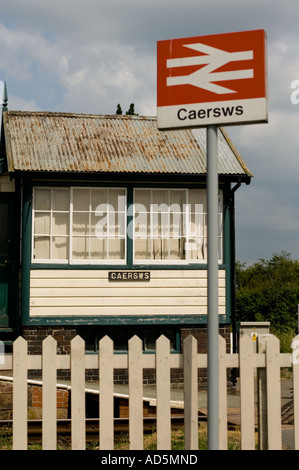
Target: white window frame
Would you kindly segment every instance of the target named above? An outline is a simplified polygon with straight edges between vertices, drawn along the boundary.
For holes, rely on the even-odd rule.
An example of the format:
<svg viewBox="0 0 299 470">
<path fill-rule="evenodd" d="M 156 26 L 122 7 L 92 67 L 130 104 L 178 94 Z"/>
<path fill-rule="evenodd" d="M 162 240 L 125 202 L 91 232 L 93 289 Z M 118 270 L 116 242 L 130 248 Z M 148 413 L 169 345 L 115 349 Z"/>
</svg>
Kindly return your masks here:
<svg viewBox="0 0 299 470">
<path fill-rule="evenodd" d="M 70 232 L 69 255 L 69 264 L 74 265 L 108 265 L 125 265 L 127 262 L 127 188 L 123 187 L 106 187 L 84 186 L 72 186 L 70 189 Z M 106 190 L 108 195 L 108 190 L 116 190 L 118 189 L 124 191 L 124 195 L 126 203 L 125 204 L 124 216 L 125 220 L 125 235 L 120 239 L 124 239 L 124 259 L 109 259 L 109 257 L 102 259 L 79 259 L 73 258 L 72 254 L 73 230 L 73 195 L 74 189 L 80 189 L 84 190 L 89 189 L 89 190 L 96 189 Z M 89 210 L 85 212 L 88 213 L 90 219 L 92 211 L 89 205 Z M 108 247 L 109 245 L 109 238 L 107 235 L 107 253 L 109 253 Z M 109 205 L 109 200 L 108 198 L 106 204 Z M 107 215 L 109 221 L 109 211 Z"/>
<path fill-rule="evenodd" d="M 137 259 L 135 256 L 135 228 L 136 214 L 135 205 L 137 204 L 135 194 L 139 189 L 152 192 L 155 191 L 185 191 L 186 195 L 186 206 L 183 210 L 183 214 L 186 219 L 184 220 L 186 237 L 185 238 L 185 242 L 189 242 L 190 222 L 189 188 L 134 188 L 133 207 L 133 264 L 136 265 L 179 265 L 200 264 L 204 265 L 207 264 L 207 249 L 205 249 L 205 255 L 202 260 L 196 259 L 190 259 L 189 254 L 189 250 L 185 251 L 185 259 Z M 219 221 L 218 232 L 218 246 L 220 250 L 220 255 L 218 261 L 220 265 L 223 261 L 223 191 L 219 189 L 219 202 L 218 217 Z M 151 225 L 150 230 L 150 237 L 153 241 L 152 230 L 152 210 L 150 213 L 150 221 Z M 205 247 L 207 240 L 207 236 L 203 235 L 203 243 Z M 207 212 L 205 212 L 202 217 L 207 217 Z M 153 253 L 152 244 L 151 242 L 151 254 Z M 202 190 L 206 192 L 206 189 Z M 152 194 L 151 196 L 151 202 L 152 200 Z"/>
<path fill-rule="evenodd" d="M 125 202 L 126 200 L 123 213 L 125 222 L 124 229 L 124 235 L 119 238 L 124 239 L 124 259 L 111 259 L 107 258 L 101 259 L 77 259 L 72 257 L 73 237 L 73 193 L 74 189 L 90 190 L 99 188 L 95 186 L 72 186 L 68 187 L 64 186 L 35 186 L 33 189 L 32 225 L 31 248 L 31 262 L 34 264 L 56 264 L 79 265 L 125 265 L 127 262 L 127 187 L 99 187 L 107 191 L 111 190 L 116 190 L 118 189 L 124 192 Z M 67 235 L 61 235 L 61 237 L 68 237 L 68 259 L 51 259 L 52 247 L 52 239 L 53 235 L 52 230 L 52 213 L 54 212 L 68 213 L 69 217 L 69 231 Z M 50 259 L 44 258 L 34 259 L 34 239 L 38 236 L 49 236 L 50 242 Z M 53 191 L 54 189 L 69 190 L 69 211 L 53 211 L 53 203 L 52 205 Z M 50 210 L 36 210 L 34 206 L 35 200 L 35 189 L 46 189 L 51 191 L 51 199 Z M 50 212 L 50 234 L 39 234 L 34 231 L 35 214 L 41 212 Z M 92 211 L 90 205 L 88 211 L 77 211 L 80 212 L 87 212 L 90 219 Z M 109 238 L 107 234 L 107 241 L 109 245 Z M 108 200 L 106 204 L 110 204 Z M 108 221 L 109 219 L 109 211 L 108 213 Z M 117 210 L 117 212 L 123 212 Z"/>
<path fill-rule="evenodd" d="M 53 189 L 70 190 L 66 187 L 62 187 L 46 186 L 37 186 L 33 188 L 33 198 L 32 221 L 31 251 L 32 263 L 37 264 L 68 264 L 68 259 L 60 259 L 52 258 L 52 241 L 53 237 L 61 237 L 68 238 L 70 245 L 70 233 L 63 235 L 53 235 L 52 227 L 53 213 L 68 213 L 70 217 L 70 209 L 66 211 L 53 210 Z M 50 259 L 44 258 L 34 259 L 34 241 L 35 237 L 49 237 L 50 241 Z M 34 205 L 35 201 L 35 191 L 39 189 L 45 189 L 51 191 L 51 195 L 50 210 L 41 210 L 35 209 Z M 43 234 L 35 233 L 34 229 L 35 217 L 36 213 L 50 213 L 50 234 Z"/>
<path fill-rule="evenodd" d="M 185 242 L 189 239 L 190 218 L 189 209 L 189 188 L 133 188 L 133 215 L 132 226 L 133 230 L 131 231 L 127 224 L 128 206 L 128 202 L 127 195 L 128 191 L 126 187 L 118 187 L 111 186 L 107 187 L 91 186 L 34 186 L 33 191 L 32 224 L 31 247 L 31 262 L 34 264 L 49 264 L 84 265 L 127 265 L 127 240 L 128 236 L 132 236 L 132 249 L 133 265 L 172 265 L 207 264 L 207 252 L 202 260 L 196 259 L 189 259 L 187 250 L 185 259 L 135 259 L 135 228 L 136 214 L 135 209 L 136 199 L 135 194 L 137 190 L 154 191 L 184 191 L 186 195 L 186 212 L 183 207 L 183 213 L 186 218 L 186 232 Z M 126 202 L 124 208 L 125 232 L 122 238 L 124 239 L 124 259 L 73 259 L 72 254 L 73 228 L 72 224 L 73 218 L 73 193 L 74 189 L 90 190 L 94 189 L 119 190 L 123 191 Z M 52 250 L 52 236 L 68 238 L 68 259 L 34 259 L 34 238 L 37 236 L 50 236 L 50 257 Z M 52 214 L 58 212 L 69 214 L 69 231 L 67 235 L 53 235 L 52 230 L 52 224 L 50 221 L 50 235 L 34 233 L 35 212 L 49 212 L 52 222 Z M 54 211 L 52 201 L 54 189 L 65 190 L 69 190 L 69 211 Z M 44 189 L 51 190 L 51 206 L 49 211 L 45 210 L 36 210 L 34 206 L 35 198 L 35 190 Z M 219 221 L 218 244 L 222 254 L 219 258 L 219 264 L 223 263 L 223 191 L 219 189 Z M 152 222 L 153 216 L 150 212 L 151 234 L 153 229 Z M 89 205 L 89 216 L 92 212 Z M 155 239 L 152 235 L 151 240 Z M 207 213 L 203 215 L 206 217 Z M 205 237 L 203 243 L 205 244 Z"/>
</svg>

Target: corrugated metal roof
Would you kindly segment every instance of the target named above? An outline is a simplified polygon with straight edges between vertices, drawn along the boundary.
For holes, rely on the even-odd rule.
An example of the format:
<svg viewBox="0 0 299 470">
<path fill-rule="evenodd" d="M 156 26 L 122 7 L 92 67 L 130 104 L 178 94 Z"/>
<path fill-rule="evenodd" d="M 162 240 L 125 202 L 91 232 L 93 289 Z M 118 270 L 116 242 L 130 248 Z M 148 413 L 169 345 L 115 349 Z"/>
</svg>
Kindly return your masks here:
<svg viewBox="0 0 299 470">
<path fill-rule="evenodd" d="M 97 172 L 162 174 L 206 174 L 205 129 L 170 131 L 160 132 L 157 128 L 155 118 L 132 116 L 117 116 L 91 115 L 39 112 L 5 111 L 3 117 L 8 167 L 9 172 L 72 172 L 76 173 Z M 229 175 L 252 176 L 236 149 L 222 128 L 219 134 L 219 174 Z"/>
</svg>

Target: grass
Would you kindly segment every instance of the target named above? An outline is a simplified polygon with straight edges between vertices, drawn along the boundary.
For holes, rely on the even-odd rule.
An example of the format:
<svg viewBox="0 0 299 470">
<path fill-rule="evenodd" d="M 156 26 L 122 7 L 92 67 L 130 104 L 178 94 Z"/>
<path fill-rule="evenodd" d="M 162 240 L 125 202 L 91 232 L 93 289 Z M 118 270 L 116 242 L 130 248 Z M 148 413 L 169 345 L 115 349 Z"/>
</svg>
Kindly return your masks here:
<svg viewBox="0 0 299 470">
<path fill-rule="evenodd" d="M 171 437 L 171 450 L 184 450 L 184 429 L 178 429 L 180 430 L 173 431 Z M 236 431 L 228 431 L 228 450 L 240 450 L 240 433 L 237 429 Z M 208 450 L 207 426 L 200 426 L 198 434 L 198 450 Z M 144 450 L 157 450 L 157 436 L 155 431 L 144 436 Z M 129 443 L 127 435 L 123 435 L 120 439 L 116 444 L 115 449 L 118 450 L 129 450 Z"/>
<path fill-rule="evenodd" d="M 11 428 L 10 428 L 6 426 L 2 426 L 0 429 L 0 450 L 11 450 L 12 446 L 12 441 Z"/>
<path fill-rule="evenodd" d="M 171 441 L 171 449 L 175 451 L 184 450 L 184 429 L 179 429 L 172 432 Z M 12 450 L 12 440 L 11 429 L 1 428 L 0 437 L 0 450 Z M 240 450 L 240 431 L 228 431 L 228 450 Z M 144 435 L 144 450 L 148 451 L 157 449 L 157 435 L 155 431 Z M 200 426 L 198 436 L 198 450 L 207 450 L 208 446 L 207 441 L 207 430 L 206 426 Z M 129 450 L 129 444 L 128 435 L 125 433 L 116 440 L 115 446 L 115 450 Z M 98 440 L 87 444 L 86 450 L 99 450 L 99 445 Z M 57 450 L 70 450 L 70 440 L 62 444 L 58 444 Z M 41 444 L 28 444 L 28 450 L 42 450 Z"/>
</svg>

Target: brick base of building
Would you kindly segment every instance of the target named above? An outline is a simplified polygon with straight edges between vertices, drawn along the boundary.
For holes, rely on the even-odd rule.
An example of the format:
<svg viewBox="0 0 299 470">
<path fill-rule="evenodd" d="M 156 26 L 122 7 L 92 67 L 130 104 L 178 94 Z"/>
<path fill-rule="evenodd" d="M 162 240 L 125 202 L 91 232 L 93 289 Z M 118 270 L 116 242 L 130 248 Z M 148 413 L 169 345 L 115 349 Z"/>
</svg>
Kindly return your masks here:
<svg viewBox="0 0 299 470">
<path fill-rule="evenodd" d="M 42 413 L 43 393 L 42 386 L 35 385 L 31 385 L 29 388 L 29 400 L 28 415 L 28 419 L 42 419 Z M 58 388 L 56 393 L 57 393 L 56 401 L 57 405 L 57 419 L 65 419 L 68 417 L 69 401 L 69 391 L 65 389 Z"/>
<path fill-rule="evenodd" d="M 13 417 L 13 385 L 12 381 L 4 380 L 0 380 L 0 419 L 7 420 L 11 420 Z M 28 419 L 42 419 L 42 385 L 35 385 L 28 383 L 28 415 Z M 57 419 L 64 419 L 68 418 L 69 404 L 69 390 L 57 388 Z"/>
<path fill-rule="evenodd" d="M 29 354 L 42 354 L 42 342 L 48 335 L 52 335 L 57 342 L 57 354 L 70 354 L 70 341 L 78 334 L 76 327 L 23 327 L 22 336 L 28 341 L 28 350 Z M 183 351 L 183 342 L 186 337 L 191 334 L 198 340 L 198 353 L 207 353 L 207 326 L 200 326 L 198 327 L 181 327 L 180 330 L 181 351 Z M 180 369 L 171 369 L 171 385 L 179 387 L 183 385 L 183 371 Z M 114 380 L 116 384 L 128 384 L 128 379 L 127 370 L 117 368 L 114 372 Z M 151 369 L 144 369 L 143 378 L 144 385 L 153 385 L 156 383 L 155 370 Z M 225 338 L 228 352 L 230 351 L 230 325 L 221 325 L 219 328 L 219 334 Z M 207 370 L 199 370 L 199 377 L 198 379 L 200 388 L 205 388 L 207 384 Z M 98 370 L 86 370 L 86 380 L 91 382 L 98 380 Z M 57 379 L 66 380 L 70 380 L 70 371 L 57 371 Z M 30 378 L 41 378 L 41 371 L 30 371 Z"/>
</svg>

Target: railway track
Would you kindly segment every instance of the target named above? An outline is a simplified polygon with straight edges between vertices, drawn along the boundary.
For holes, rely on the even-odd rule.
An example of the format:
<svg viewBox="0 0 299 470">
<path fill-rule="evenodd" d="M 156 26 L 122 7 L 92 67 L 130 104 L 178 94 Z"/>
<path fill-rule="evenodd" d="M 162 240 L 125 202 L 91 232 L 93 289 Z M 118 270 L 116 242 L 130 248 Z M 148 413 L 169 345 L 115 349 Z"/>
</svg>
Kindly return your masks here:
<svg viewBox="0 0 299 470">
<path fill-rule="evenodd" d="M 35 419 L 27 420 L 28 438 L 28 443 L 42 443 L 42 420 Z M 86 418 L 86 442 L 98 441 L 99 437 L 99 418 Z M 57 435 L 62 437 L 71 438 L 71 419 L 57 419 Z M 114 418 L 114 431 L 116 437 L 121 434 L 129 433 L 129 418 Z M 156 427 L 156 417 L 144 417 L 143 421 L 144 425 L 144 433 L 154 431 Z M 4 433 L 8 435 L 12 433 L 12 420 L 0 420 L 0 435 Z M 184 425 L 184 415 L 171 417 L 171 426 L 173 430 L 182 428 Z"/>
</svg>

